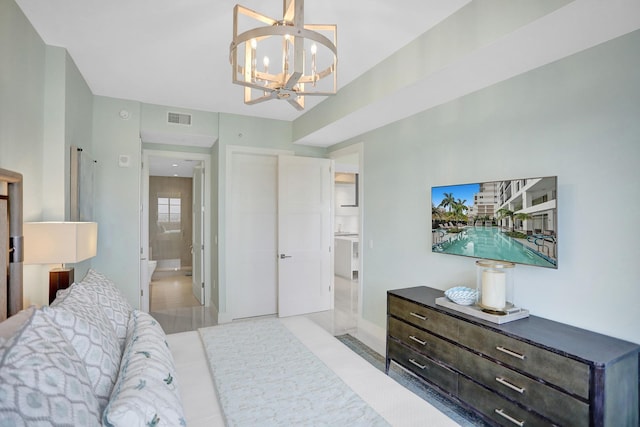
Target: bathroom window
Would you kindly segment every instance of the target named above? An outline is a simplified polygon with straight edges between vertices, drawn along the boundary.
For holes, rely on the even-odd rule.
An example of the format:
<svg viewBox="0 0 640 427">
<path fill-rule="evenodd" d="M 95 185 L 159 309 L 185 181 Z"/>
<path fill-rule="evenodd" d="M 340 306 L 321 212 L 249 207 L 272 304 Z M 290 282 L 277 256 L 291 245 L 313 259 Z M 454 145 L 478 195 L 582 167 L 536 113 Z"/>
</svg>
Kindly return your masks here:
<svg viewBox="0 0 640 427">
<path fill-rule="evenodd" d="M 181 221 L 181 198 L 169 197 L 158 197 L 158 221 L 162 223 L 170 223 L 179 224 Z"/>
</svg>

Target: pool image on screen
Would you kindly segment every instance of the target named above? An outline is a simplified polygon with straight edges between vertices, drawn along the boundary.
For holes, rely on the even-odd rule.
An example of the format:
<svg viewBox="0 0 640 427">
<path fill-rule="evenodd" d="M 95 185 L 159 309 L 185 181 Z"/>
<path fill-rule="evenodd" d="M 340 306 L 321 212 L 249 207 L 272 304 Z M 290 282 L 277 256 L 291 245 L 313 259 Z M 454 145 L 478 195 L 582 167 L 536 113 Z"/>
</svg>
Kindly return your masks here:
<svg viewBox="0 0 640 427">
<path fill-rule="evenodd" d="M 479 183 L 436 186 L 431 188 L 432 218 L 432 252 L 504 261 L 551 268 L 557 268 L 557 176 L 517 179 Z"/>
</svg>

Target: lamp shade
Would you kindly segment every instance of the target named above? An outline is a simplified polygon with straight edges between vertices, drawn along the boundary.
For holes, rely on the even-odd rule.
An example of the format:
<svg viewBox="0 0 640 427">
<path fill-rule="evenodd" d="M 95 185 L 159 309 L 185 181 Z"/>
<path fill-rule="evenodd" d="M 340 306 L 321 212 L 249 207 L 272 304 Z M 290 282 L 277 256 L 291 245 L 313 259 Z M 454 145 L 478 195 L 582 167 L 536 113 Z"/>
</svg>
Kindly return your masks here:
<svg viewBox="0 0 640 427">
<path fill-rule="evenodd" d="M 97 253 L 97 233 L 98 225 L 94 222 L 32 222 L 23 224 L 24 244 L 24 264 L 55 264 L 76 263 L 94 257 Z"/>
</svg>

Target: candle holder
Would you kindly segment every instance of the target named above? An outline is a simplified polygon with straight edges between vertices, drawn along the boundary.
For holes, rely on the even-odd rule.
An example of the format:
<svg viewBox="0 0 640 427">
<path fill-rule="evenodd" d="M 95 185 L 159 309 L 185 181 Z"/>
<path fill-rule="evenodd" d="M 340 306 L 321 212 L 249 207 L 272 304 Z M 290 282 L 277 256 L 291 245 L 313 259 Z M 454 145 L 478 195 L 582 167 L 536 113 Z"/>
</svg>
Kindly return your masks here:
<svg viewBox="0 0 640 427">
<path fill-rule="evenodd" d="M 510 262 L 489 260 L 478 260 L 476 263 L 477 276 L 476 285 L 476 305 L 481 309 L 486 312 L 494 314 L 507 314 L 521 310 L 514 305 L 514 284 L 513 275 L 515 264 Z"/>
</svg>

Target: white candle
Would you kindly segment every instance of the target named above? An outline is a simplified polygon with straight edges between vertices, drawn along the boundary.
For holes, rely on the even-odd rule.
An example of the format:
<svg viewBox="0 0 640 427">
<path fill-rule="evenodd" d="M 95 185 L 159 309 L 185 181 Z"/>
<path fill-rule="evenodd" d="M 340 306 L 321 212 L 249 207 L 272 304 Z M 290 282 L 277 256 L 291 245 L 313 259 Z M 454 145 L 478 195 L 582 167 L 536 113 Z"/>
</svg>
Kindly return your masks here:
<svg viewBox="0 0 640 427">
<path fill-rule="evenodd" d="M 506 304 L 506 275 L 503 271 L 489 270 L 482 271 L 482 305 L 488 308 L 499 310 L 505 309 Z"/>
</svg>

